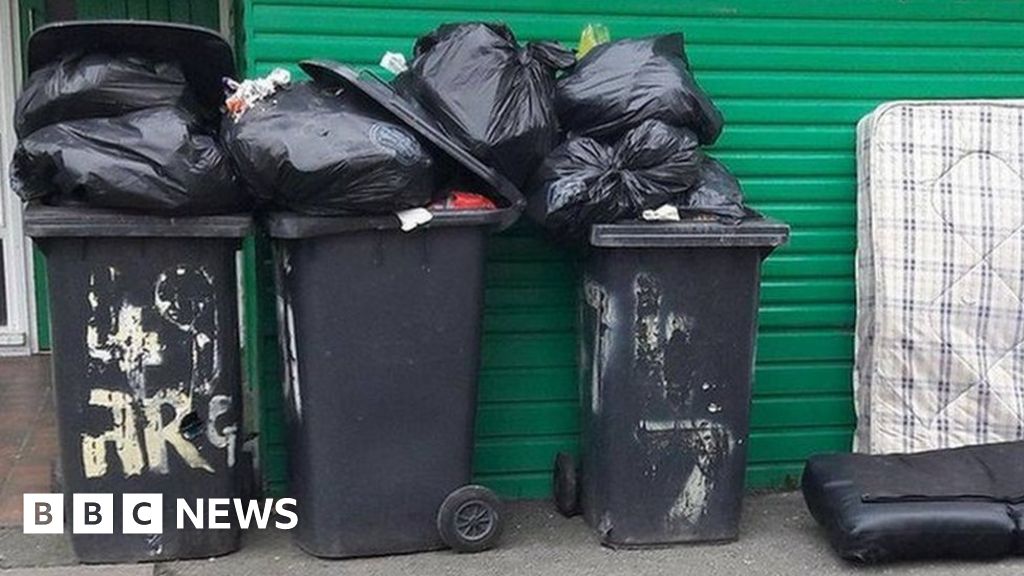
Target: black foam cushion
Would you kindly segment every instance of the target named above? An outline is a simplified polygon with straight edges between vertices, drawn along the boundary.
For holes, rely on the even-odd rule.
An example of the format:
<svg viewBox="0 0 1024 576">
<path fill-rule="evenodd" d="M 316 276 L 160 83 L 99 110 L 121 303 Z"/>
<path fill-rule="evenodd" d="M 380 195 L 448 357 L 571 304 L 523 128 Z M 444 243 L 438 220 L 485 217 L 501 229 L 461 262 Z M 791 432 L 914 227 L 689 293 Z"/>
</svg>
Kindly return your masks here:
<svg viewBox="0 0 1024 576">
<path fill-rule="evenodd" d="M 866 563 L 929 558 L 989 558 L 1024 553 L 1024 538 L 1020 518 L 1024 508 L 1024 442 L 1011 442 L 908 454 L 879 455 L 841 454 L 814 456 L 807 461 L 802 480 L 803 495 L 811 514 L 826 530 L 831 544 L 842 558 Z"/>
</svg>

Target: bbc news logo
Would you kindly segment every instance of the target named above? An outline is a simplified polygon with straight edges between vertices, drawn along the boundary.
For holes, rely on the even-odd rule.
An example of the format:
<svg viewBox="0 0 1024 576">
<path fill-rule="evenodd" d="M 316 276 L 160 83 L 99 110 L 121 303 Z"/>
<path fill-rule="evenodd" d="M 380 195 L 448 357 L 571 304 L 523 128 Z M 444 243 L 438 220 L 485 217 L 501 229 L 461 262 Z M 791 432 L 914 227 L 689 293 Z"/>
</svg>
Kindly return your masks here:
<svg viewBox="0 0 1024 576">
<path fill-rule="evenodd" d="M 236 525 L 242 529 L 266 529 L 272 524 L 276 529 L 287 530 L 295 528 L 298 518 L 295 510 L 296 502 L 293 498 L 267 499 L 262 501 L 221 498 L 197 499 L 193 503 L 178 497 L 175 504 L 175 529 L 229 529 Z M 121 496 L 121 530 L 123 534 L 162 534 L 164 530 L 164 518 L 163 495 L 150 493 L 126 493 Z M 113 493 L 74 493 L 72 497 L 72 532 L 76 534 L 113 534 L 115 510 Z M 23 495 L 23 531 L 27 534 L 62 534 L 65 526 L 64 496 L 60 494 L 35 493 Z M 232 513 L 236 522 L 231 523 Z"/>
</svg>

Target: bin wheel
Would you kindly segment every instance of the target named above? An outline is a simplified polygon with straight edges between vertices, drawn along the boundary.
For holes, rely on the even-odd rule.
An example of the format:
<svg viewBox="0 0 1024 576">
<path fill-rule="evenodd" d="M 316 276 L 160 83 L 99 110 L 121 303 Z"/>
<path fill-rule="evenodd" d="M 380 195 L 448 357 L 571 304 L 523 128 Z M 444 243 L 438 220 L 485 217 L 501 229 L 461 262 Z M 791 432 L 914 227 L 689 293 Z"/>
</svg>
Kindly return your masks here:
<svg viewBox="0 0 1024 576">
<path fill-rule="evenodd" d="M 489 549 L 496 545 L 504 529 L 504 513 L 501 501 L 490 489 L 477 485 L 468 485 L 459 488 L 450 493 L 441 505 L 437 515 L 437 527 L 443 542 L 456 552 L 465 553 L 474 553 Z"/>
<path fill-rule="evenodd" d="M 558 453 L 555 458 L 553 480 L 554 501 L 557 509 L 565 517 L 572 517 L 580 514 L 580 500 L 577 468 L 572 456 L 567 453 Z"/>
</svg>

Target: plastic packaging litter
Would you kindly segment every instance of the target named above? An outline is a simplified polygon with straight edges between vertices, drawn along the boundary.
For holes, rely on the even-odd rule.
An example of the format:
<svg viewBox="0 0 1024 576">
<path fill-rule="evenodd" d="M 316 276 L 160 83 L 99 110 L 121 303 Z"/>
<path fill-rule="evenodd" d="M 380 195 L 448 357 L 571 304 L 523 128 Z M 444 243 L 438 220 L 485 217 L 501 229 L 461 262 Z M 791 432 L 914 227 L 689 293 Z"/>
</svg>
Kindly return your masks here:
<svg viewBox="0 0 1024 576">
<path fill-rule="evenodd" d="M 611 223 L 622 219 L 639 217 L 643 210 L 658 207 L 683 194 L 695 184 L 704 155 L 698 145 L 697 137 L 691 130 L 670 126 L 657 120 L 649 120 L 630 131 L 613 146 L 607 146 L 591 138 L 578 138 L 570 140 L 558 147 L 546 158 L 534 178 L 528 213 L 557 236 L 570 241 L 584 240 L 591 225 L 597 223 Z"/>
<path fill-rule="evenodd" d="M 412 208 L 395 212 L 400 222 L 400 227 L 403 232 L 409 232 L 420 226 L 429 222 L 433 219 L 433 214 L 425 208 Z"/>
<path fill-rule="evenodd" d="M 254 104 L 276 93 L 282 87 L 291 83 L 291 74 L 287 69 L 277 68 L 263 78 L 253 79 L 248 79 L 238 82 L 231 79 L 225 79 L 226 88 L 231 92 L 225 102 L 226 109 L 233 119 L 237 120 Z"/>
<path fill-rule="evenodd" d="M 554 108 L 555 72 L 574 63 L 573 54 L 556 43 L 536 42 L 520 47 L 510 29 L 503 25 L 490 23 L 445 24 L 417 41 L 413 60 L 407 77 L 397 80 L 400 91 L 412 95 L 439 121 L 449 135 L 469 149 L 477 158 L 493 166 L 516 185 L 522 185 L 540 162 L 557 143 L 558 127 Z"/>
<path fill-rule="evenodd" d="M 173 63 L 152 61 L 141 57 L 89 54 L 66 56 L 32 73 L 16 103 L 15 110 L 15 132 L 21 139 L 46 126 L 65 121 L 116 116 L 147 108 L 162 106 L 180 106 L 196 109 L 181 68 Z"/>
<path fill-rule="evenodd" d="M 41 200 L 46 203 L 66 205 L 85 204 L 90 206 L 171 215 L 193 215 L 242 211 L 251 203 L 237 185 L 229 161 L 215 138 L 189 112 L 172 106 L 142 110 L 111 118 L 91 118 L 57 123 L 38 130 L 19 141 L 12 163 L 12 188 L 24 201 Z"/>
<path fill-rule="evenodd" d="M 558 81 L 556 100 L 557 112 L 562 128 L 577 136 L 585 136 L 611 140 L 648 119 L 657 119 L 671 125 L 691 128 L 699 137 L 701 144 L 710 145 L 718 138 L 724 123 L 721 113 L 692 77 L 684 51 L 682 33 L 661 36 L 623 40 L 597 45 Z"/>
<path fill-rule="evenodd" d="M 677 222 L 681 220 L 680 214 L 678 208 L 671 204 L 665 204 L 657 208 L 644 210 L 641 214 L 641 219 L 646 221 L 663 222 Z"/>
<path fill-rule="evenodd" d="M 435 203 L 431 207 L 436 209 L 445 210 L 493 210 L 498 208 L 493 200 L 483 195 L 469 192 L 459 191 L 452 191 L 444 201 Z"/>
<path fill-rule="evenodd" d="M 581 58 L 596 46 L 610 41 L 610 34 L 608 28 L 601 24 L 587 24 L 582 32 L 576 52 L 577 58 Z"/>
<path fill-rule="evenodd" d="M 328 90 L 313 83 L 301 83 L 279 90 L 273 97 L 256 103 L 237 121 L 225 119 L 222 132 L 226 146 L 247 189 L 259 199 L 297 212 L 316 215 L 340 215 L 356 213 L 390 213 L 429 204 L 435 189 L 434 162 L 428 151 L 409 129 L 392 121 L 376 105 L 353 92 Z"/>
<path fill-rule="evenodd" d="M 378 65 L 395 75 L 408 71 L 408 65 L 404 54 L 390 51 L 384 53 Z"/>
<path fill-rule="evenodd" d="M 744 199 L 740 184 L 724 165 L 710 157 L 705 157 L 700 166 L 698 183 L 678 200 L 677 207 L 683 217 L 710 216 L 726 222 L 736 222 L 747 216 L 748 211 L 744 206 Z"/>
</svg>

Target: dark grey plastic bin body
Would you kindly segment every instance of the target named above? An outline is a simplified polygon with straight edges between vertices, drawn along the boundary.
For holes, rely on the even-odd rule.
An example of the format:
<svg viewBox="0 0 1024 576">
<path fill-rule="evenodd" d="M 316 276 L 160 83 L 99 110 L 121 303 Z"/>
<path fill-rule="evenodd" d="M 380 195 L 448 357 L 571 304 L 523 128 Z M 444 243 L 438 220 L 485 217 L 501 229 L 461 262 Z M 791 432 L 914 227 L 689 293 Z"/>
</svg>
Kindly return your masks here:
<svg viewBox="0 0 1024 576">
<path fill-rule="evenodd" d="M 485 248 L 488 235 L 515 222 L 525 202 L 516 187 L 449 138 L 432 119 L 377 78 L 329 61 L 304 61 L 300 65 L 317 83 L 361 93 L 430 144 L 434 155 L 459 178 L 458 189 L 486 194 L 501 207 L 493 210 L 433 211 L 433 220 L 407 233 L 400 230 L 397 216 L 315 217 L 284 213 L 270 214 L 266 224 L 274 243 L 290 454 L 290 491 L 297 501 L 299 519 L 295 537 L 300 547 L 314 555 L 333 558 L 425 551 L 449 545 L 473 552 L 491 546 L 501 534 L 500 502 L 484 488 L 470 486 L 481 334 Z M 467 489 L 486 491 L 492 529 L 476 543 L 451 538 L 454 504 Z"/>
<path fill-rule="evenodd" d="M 239 498 L 245 469 L 241 455 L 242 405 L 237 302 L 236 252 L 252 225 L 248 216 L 173 218 L 128 215 L 99 210 L 29 206 L 25 216 L 25 230 L 44 251 L 49 275 L 53 376 L 67 533 L 71 533 L 72 493 L 113 493 L 113 534 L 71 534 L 72 547 L 79 560 L 89 563 L 134 562 L 218 556 L 238 549 L 238 526 L 221 530 L 176 529 L 176 499 L 185 498 L 194 509 L 197 498 Z M 126 493 L 158 493 L 163 495 L 163 533 L 157 536 L 122 534 L 122 495 Z"/>
<path fill-rule="evenodd" d="M 411 232 L 399 231 L 395 216 L 375 218 L 330 218 L 274 214 L 267 225 L 274 240 L 289 435 L 290 495 L 296 498 L 299 521 L 294 538 L 305 551 L 320 557 L 352 557 L 422 551 L 444 547 L 437 529 L 438 510 L 448 493 L 470 482 L 480 351 L 484 259 L 487 237 L 506 215 L 492 212 L 438 215 L 432 223 Z"/>
<path fill-rule="evenodd" d="M 660 224 L 648 223 L 593 226 L 590 252 L 585 261 L 581 301 L 581 394 L 582 398 L 581 505 L 585 521 L 599 532 L 603 544 L 615 547 L 640 547 L 704 541 L 727 541 L 736 539 L 744 484 L 749 411 L 757 322 L 761 260 L 789 237 L 787 225 L 760 218 L 734 226 L 705 222 Z"/>
</svg>

